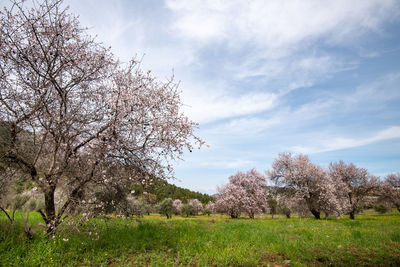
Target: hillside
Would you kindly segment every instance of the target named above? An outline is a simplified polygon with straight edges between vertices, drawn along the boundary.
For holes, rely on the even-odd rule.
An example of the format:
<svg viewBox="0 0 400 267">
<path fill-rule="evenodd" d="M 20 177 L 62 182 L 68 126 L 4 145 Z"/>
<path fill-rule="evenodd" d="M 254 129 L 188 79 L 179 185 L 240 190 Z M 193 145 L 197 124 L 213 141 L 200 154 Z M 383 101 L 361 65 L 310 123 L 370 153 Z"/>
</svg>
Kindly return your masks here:
<svg viewBox="0 0 400 267">
<path fill-rule="evenodd" d="M 152 184 L 145 187 L 140 184 L 134 186 L 134 195 L 137 197 L 142 197 L 146 195 L 153 195 L 153 201 L 156 203 L 166 198 L 176 199 L 180 199 L 185 203 L 190 199 L 198 199 L 204 204 L 205 204 L 214 199 L 210 196 L 199 192 L 195 192 L 188 189 L 182 188 L 175 185 L 171 184 L 164 180 L 157 180 Z"/>
</svg>

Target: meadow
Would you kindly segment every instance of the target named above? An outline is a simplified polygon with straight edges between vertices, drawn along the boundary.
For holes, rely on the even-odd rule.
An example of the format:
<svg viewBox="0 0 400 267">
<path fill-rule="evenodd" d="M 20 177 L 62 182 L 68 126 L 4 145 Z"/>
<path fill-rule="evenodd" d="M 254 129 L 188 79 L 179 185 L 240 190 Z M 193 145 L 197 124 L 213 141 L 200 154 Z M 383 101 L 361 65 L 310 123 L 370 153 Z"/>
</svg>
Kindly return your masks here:
<svg viewBox="0 0 400 267">
<path fill-rule="evenodd" d="M 29 221 L 33 226 L 34 236 L 32 240 L 28 240 L 24 232 L 24 221 L 27 215 L 23 213 L 17 213 L 15 225 L 11 225 L 4 215 L 0 215 L 0 266 L 168 266 L 324 266 L 328 265 L 341 266 L 400 266 L 400 214 L 359 214 L 354 221 L 346 217 L 317 220 L 309 218 L 294 218 L 288 219 L 278 216 L 273 219 L 266 215 L 255 219 L 230 219 L 223 215 L 200 216 L 188 218 L 176 216 L 168 220 L 155 214 L 138 219 L 109 218 L 93 219 L 74 230 L 66 223 L 61 227 L 59 233 L 52 239 L 44 235 L 39 214 L 29 213 Z"/>
</svg>

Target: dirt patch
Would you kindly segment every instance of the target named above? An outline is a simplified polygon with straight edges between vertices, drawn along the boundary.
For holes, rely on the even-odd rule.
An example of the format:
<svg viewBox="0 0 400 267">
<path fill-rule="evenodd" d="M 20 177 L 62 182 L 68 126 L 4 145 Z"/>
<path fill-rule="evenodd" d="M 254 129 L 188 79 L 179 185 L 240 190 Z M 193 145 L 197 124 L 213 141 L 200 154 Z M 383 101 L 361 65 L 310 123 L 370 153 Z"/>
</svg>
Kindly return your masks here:
<svg viewBox="0 0 400 267">
<path fill-rule="evenodd" d="M 269 263 L 274 267 L 289 266 L 291 261 L 286 259 L 284 259 L 286 258 L 278 253 L 271 252 L 267 252 L 263 254 L 262 255 L 259 262 L 261 265 L 259 266 L 264 266 L 265 263 Z"/>
</svg>

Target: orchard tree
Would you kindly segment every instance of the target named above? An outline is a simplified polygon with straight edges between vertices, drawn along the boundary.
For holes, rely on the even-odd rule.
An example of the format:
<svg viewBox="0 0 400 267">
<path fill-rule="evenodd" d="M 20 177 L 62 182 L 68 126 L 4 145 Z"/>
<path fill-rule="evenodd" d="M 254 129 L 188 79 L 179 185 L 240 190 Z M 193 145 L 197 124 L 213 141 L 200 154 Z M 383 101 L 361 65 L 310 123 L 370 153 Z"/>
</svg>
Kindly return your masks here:
<svg viewBox="0 0 400 267">
<path fill-rule="evenodd" d="M 316 219 L 320 219 L 322 213 L 320 212 L 340 214 L 341 209 L 334 193 L 335 191 L 335 186 L 322 168 L 312 163 L 307 156 L 301 154 L 294 156 L 290 153 L 280 153 L 273 163 L 271 171 L 267 171 L 269 178 L 278 186 L 294 190 L 294 195 L 290 198 L 304 200 L 309 211 L 313 214 Z"/>
<path fill-rule="evenodd" d="M 241 205 L 241 199 L 245 192 L 239 186 L 229 183 L 221 187 L 217 187 L 216 204 L 216 208 L 218 212 L 226 213 L 232 218 L 238 218 L 240 215 L 242 210 Z"/>
<path fill-rule="evenodd" d="M 39 187 L 45 198 L 45 210 L 40 212 L 47 226 L 47 232 L 53 235 L 63 216 L 82 192 L 100 183 L 111 183 L 122 179 L 147 180 L 153 177 L 168 178 L 172 171 L 169 161 L 180 158 L 185 149 L 193 150 L 193 141 L 201 146 L 202 141 L 193 134 L 194 123 L 181 113 L 181 103 L 177 86 L 172 79 L 164 83 L 158 81 L 148 72 L 141 71 L 135 59 L 125 64 L 116 60 L 110 49 L 95 41 L 79 23 L 78 19 L 62 7 L 62 0 L 46 0 L 42 3 L 35 3 L 33 10 L 25 8 L 22 1 L 11 1 L 11 7 L 0 11 L 0 121 L 7 122 L 7 145 L 2 148 L 1 161 L 11 167 L 19 169 L 29 174 L 32 180 Z M 63 184 L 67 190 L 64 203 L 56 207 L 55 192 Z M 30 146 L 23 144 L 28 135 Z"/>
<path fill-rule="evenodd" d="M 173 201 L 173 205 L 175 209 L 175 213 L 177 214 L 181 214 L 182 210 L 183 203 L 182 202 L 180 199 L 176 199 Z"/>
<path fill-rule="evenodd" d="M 194 215 L 198 215 L 200 211 L 201 213 L 203 210 L 203 206 L 201 202 L 197 199 L 190 199 L 188 203 L 188 204 L 193 206 L 196 212 L 195 212 L 196 214 Z"/>
<path fill-rule="evenodd" d="M 387 175 L 384 181 L 383 182 L 380 195 L 382 196 L 380 198 L 386 202 L 390 203 L 392 205 L 400 212 L 400 172 L 399 172 L 395 174 L 394 173 Z"/>
<path fill-rule="evenodd" d="M 196 210 L 193 205 L 188 204 L 184 204 L 182 207 L 181 211 L 182 215 L 187 217 L 191 216 L 195 216 L 196 214 Z"/>
<path fill-rule="evenodd" d="M 221 188 L 217 188 L 218 192 L 216 204 L 219 210 L 222 210 L 229 214 L 232 218 L 238 218 L 241 212 L 245 212 L 250 218 L 254 218 L 255 214 L 263 212 L 266 208 L 266 195 L 265 188 L 266 184 L 265 177 L 259 173 L 254 169 L 253 169 L 245 173 L 239 172 L 229 178 L 229 183 Z"/>
<path fill-rule="evenodd" d="M 358 168 L 352 163 L 347 164 L 342 161 L 335 163 L 331 163 L 329 167 L 329 175 L 339 189 L 337 191 L 339 199 L 344 199 L 344 202 L 342 203 L 343 209 L 350 215 L 350 219 L 354 219 L 356 212 L 360 209 L 362 204 L 374 191 L 378 189 L 378 179 L 374 176 L 369 174 L 367 170 L 363 168 Z"/>
<path fill-rule="evenodd" d="M 215 213 L 215 203 L 210 201 L 210 202 L 207 203 L 204 209 L 204 213 L 208 215 Z"/>
<path fill-rule="evenodd" d="M 172 218 L 172 214 L 175 213 L 175 209 L 173 205 L 173 202 L 171 198 L 167 198 L 165 199 L 159 203 L 158 207 L 159 213 L 162 215 L 164 215 L 168 218 L 166 219 Z"/>
</svg>

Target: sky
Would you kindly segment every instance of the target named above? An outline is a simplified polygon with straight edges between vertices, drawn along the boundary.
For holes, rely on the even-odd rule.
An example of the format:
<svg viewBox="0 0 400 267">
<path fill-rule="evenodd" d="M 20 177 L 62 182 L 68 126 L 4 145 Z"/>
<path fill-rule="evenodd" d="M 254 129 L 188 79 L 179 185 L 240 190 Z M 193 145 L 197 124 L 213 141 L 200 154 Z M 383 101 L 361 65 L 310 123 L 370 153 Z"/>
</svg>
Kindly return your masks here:
<svg viewBox="0 0 400 267">
<path fill-rule="evenodd" d="M 330 162 L 343 160 L 368 169 L 370 173 L 382 177 L 389 173 L 400 171 L 400 0 L 339 0 L 331 1 L 309 0 L 203 0 L 112 0 L 66 0 L 64 4 L 70 6 L 70 11 L 78 15 L 82 25 L 88 26 L 90 34 L 97 35 L 97 40 L 111 46 L 115 55 L 126 62 L 133 57 L 141 60 L 141 68 L 149 70 L 163 82 L 173 75 L 180 84 L 184 113 L 200 125 L 195 133 L 209 145 L 183 155 L 184 161 L 174 163 L 176 180 L 171 181 L 180 186 L 205 193 L 214 194 L 217 187 L 227 183 L 230 175 L 253 168 L 262 173 L 267 170 L 280 152 L 305 153 L 314 162 L 326 168 Z"/>
</svg>

